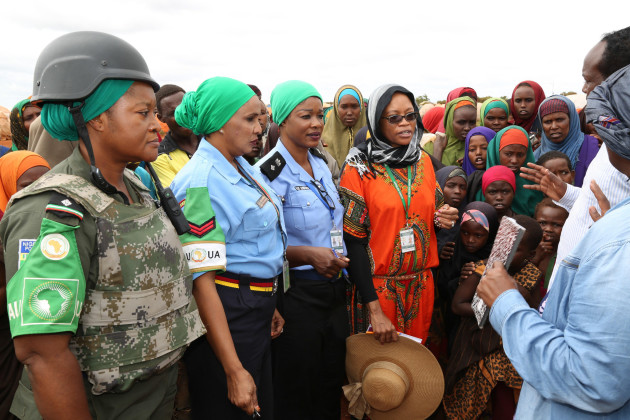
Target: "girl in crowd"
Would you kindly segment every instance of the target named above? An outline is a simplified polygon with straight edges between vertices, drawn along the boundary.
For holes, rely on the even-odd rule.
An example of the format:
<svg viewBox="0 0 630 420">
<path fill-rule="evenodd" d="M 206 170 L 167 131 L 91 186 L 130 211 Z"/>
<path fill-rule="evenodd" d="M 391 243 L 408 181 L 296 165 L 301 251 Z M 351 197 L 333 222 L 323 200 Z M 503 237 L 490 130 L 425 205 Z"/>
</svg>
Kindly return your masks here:
<svg viewBox="0 0 630 420">
<path fill-rule="evenodd" d="M 508 168 L 502 165 L 497 165 L 490 168 L 483 174 L 481 191 L 486 202 L 494 207 L 497 213 L 499 220 L 504 216 L 514 217 L 514 213 L 512 210 L 513 201 L 515 196 L 516 183 L 514 173 Z"/>
<path fill-rule="evenodd" d="M 549 281 L 555 264 L 558 245 L 564 224 L 569 214 L 565 209 L 555 204 L 551 198 L 545 197 L 536 207 L 534 218 L 539 224 L 543 232 L 543 238 L 536 250 L 536 254 L 532 261 L 538 267 L 545 281 L 541 283 L 541 296 L 545 295 L 547 290 Z"/>
<path fill-rule="evenodd" d="M 464 171 L 458 166 L 447 166 L 436 171 L 436 179 L 442 190 L 444 197 L 444 202 L 450 206 L 459 210 L 466 204 L 467 177 Z M 436 235 L 438 247 L 438 253 L 441 257 L 443 252 L 445 252 L 444 257 L 448 260 L 452 255 L 454 244 L 454 240 L 458 233 L 459 229 L 459 219 L 452 229 L 439 230 Z"/>
<path fill-rule="evenodd" d="M 402 86 L 385 85 L 376 89 L 370 97 L 370 106 L 368 110 L 368 124 L 370 137 L 365 144 L 351 150 L 347 158 L 340 185 L 344 208 L 344 236 L 350 260 L 349 271 L 356 284 L 351 303 L 351 320 L 354 332 L 364 332 L 368 326 L 362 314 L 363 306 L 367 307 L 375 338 L 383 342 L 397 341 L 397 330 L 426 340 L 430 323 L 434 300 L 434 286 L 430 269 L 438 264 L 437 243 L 435 236 L 435 228 L 453 228 L 457 219 L 457 209 L 444 204 L 441 190 L 436 181 L 430 157 L 419 148 L 419 138 L 423 129 L 413 94 Z M 360 292 L 360 305 L 356 290 Z"/>
<path fill-rule="evenodd" d="M 453 312 L 461 317 L 453 348 L 453 353 L 445 376 L 446 384 L 446 393 L 443 403 L 448 418 L 460 420 L 477 419 L 484 411 L 488 403 L 492 398 L 492 418 L 498 420 L 513 419 L 516 406 L 516 395 L 522 384 L 522 380 L 508 359 L 503 349 L 499 335 L 489 326 L 479 329 L 471 306 L 471 302 L 480 279 L 485 269 L 485 260 L 475 262 L 474 273 L 461 281 L 454 296 L 452 306 Z M 526 231 L 513 258 L 509 271 L 513 275 L 519 290 L 526 299 L 530 298 L 540 279 L 540 272 L 536 266 L 530 262 L 542 237 L 542 230 L 536 221 L 527 216 L 517 215 L 515 219 Z"/>
<path fill-rule="evenodd" d="M 13 108 L 10 115 L 10 122 L 12 138 L 12 150 L 27 150 L 28 146 L 29 130 L 31 124 L 41 113 L 41 108 L 31 103 L 29 98 L 17 103 Z"/>
<path fill-rule="evenodd" d="M 525 190 L 524 185 L 532 183 L 519 176 L 521 167 L 525 166 L 530 162 L 535 162 L 533 151 L 526 132 L 523 128 L 516 126 L 508 126 L 496 134 L 495 138 L 489 143 L 487 154 L 487 169 L 500 164 L 506 166 L 515 174 L 515 195 L 512 207 L 515 213 L 533 216 L 535 205 L 543 199 L 542 192 L 526 189 Z M 481 200 L 481 194 L 477 193 L 477 199 Z"/>
<path fill-rule="evenodd" d="M 327 145 L 329 152 L 341 167 L 349 151 L 354 145 L 354 141 L 357 131 L 366 125 L 366 114 L 361 92 L 355 87 L 351 85 L 344 85 L 337 90 L 333 102 L 333 109 L 332 114 L 325 124 L 322 135 L 322 142 Z"/>
<path fill-rule="evenodd" d="M 9 410 L 22 370 L 22 366 L 17 360 L 11 336 L 7 312 L 5 268 L 4 263 L 2 244 L 0 242 L 0 372 L 3 372 L 3 378 L 0 382 L 0 418 L 10 418 Z M 50 169 L 48 163 L 40 156 L 32 152 L 24 151 L 14 151 L 0 158 L 0 219 L 1 219 L 11 196 L 32 183 Z"/>
<path fill-rule="evenodd" d="M 277 419 L 306 419 L 310 418 L 339 420 L 341 387 L 344 381 L 345 343 L 348 322 L 345 301 L 346 282 L 340 272 L 348 265 L 342 238 L 343 210 L 335 184 L 323 158 L 316 149 L 324 126 L 322 119 L 323 110 L 321 96 L 313 86 L 305 82 L 293 80 L 277 85 L 271 95 L 271 103 L 280 132 L 280 138 L 274 149 L 258 163 L 264 178 L 276 194 L 282 197 L 287 236 L 287 257 L 292 269 L 286 286 L 290 286 L 279 299 L 278 309 L 285 320 L 284 333 L 272 342 L 274 365 L 274 408 Z"/>
<path fill-rule="evenodd" d="M 437 283 L 441 298 L 446 302 L 445 323 L 449 346 L 451 351 L 459 319 L 453 312 L 451 308 L 452 299 L 462 276 L 463 269 L 469 275 L 474 269 L 471 264 L 480 260 L 488 258 L 497 232 L 499 220 L 496 211 L 490 204 L 483 202 L 474 202 L 468 204 L 461 213 L 459 234 L 455 243 L 453 257 L 448 261 L 440 260 L 440 269 Z"/>
<path fill-rule="evenodd" d="M 520 83 L 514 88 L 510 102 L 510 110 L 515 124 L 521 127 L 527 132 L 533 147 L 535 150 L 539 145 L 542 132 L 542 126 L 537 118 L 537 112 L 540 105 L 545 98 L 545 94 L 541 86 L 533 81 L 527 80 Z"/>
<path fill-rule="evenodd" d="M 271 338 L 281 334 L 283 321 L 275 309 L 278 278 L 282 271 L 286 245 L 282 205 L 278 196 L 271 191 L 258 170 L 250 166 L 242 156 L 253 149 L 262 130 L 259 122 L 260 100 L 246 84 L 229 78 L 217 77 L 204 81 L 195 92 L 187 92 L 174 114 L 178 124 L 204 136 L 191 160 L 174 178 L 171 187 L 191 226 L 191 232 L 182 236 L 184 251 L 190 255 L 190 266 L 194 278 L 193 293 L 208 331 L 206 335 L 192 343 L 185 356 L 194 418 L 246 419 L 251 417 L 258 403 L 265 418 L 273 418 L 273 397 L 271 377 Z"/>
<path fill-rule="evenodd" d="M 486 169 L 487 154 L 488 144 L 494 137 L 496 133 L 491 129 L 487 127 L 476 127 L 468 132 L 465 142 L 465 153 L 462 167 L 468 176 L 472 175 L 476 170 L 483 171 Z"/>
<path fill-rule="evenodd" d="M 490 128 L 496 133 L 497 132 L 509 125 L 508 119 L 509 115 L 509 107 L 507 102 L 504 99 L 492 97 L 483 102 L 480 108 L 480 125 Z"/>
<path fill-rule="evenodd" d="M 567 155 L 558 151 L 551 151 L 541 155 L 535 164 L 542 166 L 558 177 L 564 182 L 570 185 L 574 185 L 575 173 L 571 164 L 571 161 Z"/>
<path fill-rule="evenodd" d="M 441 140 L 437 138 L 434 142 L 426 145 L 425 150 L 439 160 L 445 165 L 454 165 L 461 164 L 464 154 L 464 146 L 466 137 L 469 131 L 476 126 L 476 101 L 469 97 L 465 96 L 454 99 L 446 104 L 444 117 L 446 134 L 446 138 Z"/>
<path fill-rule="evenodd" d="M 538 117 L 542 124 L 543 132 L 540 147 L 533 153 L 536 158 L 550 151 L 559 151 L 564 153 L 570 158 L 571 166 L 575 170 L 574 186 L 581 187 L 588 167 L 599 151 L 599 144 L 597 138 L 585 134 L 581 131 L 579 117 L 574 104 L 571 100 L 561 95 L 554 95 L 544 100 L 540 106 L 538 113 Z"/>
</svg>

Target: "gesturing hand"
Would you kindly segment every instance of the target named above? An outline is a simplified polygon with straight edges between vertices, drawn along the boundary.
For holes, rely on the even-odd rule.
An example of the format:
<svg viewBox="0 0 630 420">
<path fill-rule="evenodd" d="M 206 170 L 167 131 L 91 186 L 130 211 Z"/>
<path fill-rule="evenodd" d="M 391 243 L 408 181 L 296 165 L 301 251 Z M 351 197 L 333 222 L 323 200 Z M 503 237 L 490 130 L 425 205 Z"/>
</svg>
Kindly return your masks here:
<svg viewBox="0 0 630 420">
<path fill-rule="evenodd" d="M 555 201 L 559 201 L 564 195 L 566 193 L 567 187 L 566 183 L 550 171 L 543 167 L 530 162 L 527 164 L 529 168 L 522 167 L 520 171 L 520 177 L 535 183 L 530 185 L 524 185 L 524 188 L 540 191 Z"/>
<path fill-rule="evenodd" d="M 594 222 L 596 222 L 605 215 L 605 213 L 609 210 L 611 206 L 609 201 L 598 185 L 595 180 L 592 180 L 590 184 L 590 188 L 594 195 L 602 212 L 601 215 L 597 210 L 596 206 L 591 206 L 589 209 L 589 213 Z"/>
</svg>

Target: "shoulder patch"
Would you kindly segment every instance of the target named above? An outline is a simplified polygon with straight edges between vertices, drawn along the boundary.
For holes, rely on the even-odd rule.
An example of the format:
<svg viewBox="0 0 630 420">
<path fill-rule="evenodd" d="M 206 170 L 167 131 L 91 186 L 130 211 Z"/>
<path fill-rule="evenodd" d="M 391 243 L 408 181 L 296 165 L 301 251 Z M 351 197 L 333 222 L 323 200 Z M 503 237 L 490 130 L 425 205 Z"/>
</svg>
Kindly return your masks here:
<svg viewBox="0 0 630 420">
<path fill-rule="evenodd" d="M 45 209 L 47 213 L 52 213 L 61 218 L 76 218 L 82 221 L 85 211 L 84 207 L 71 198 L 56 192 L 52 194 L 49 202 Z"/>
<path fill-rule="evenodd" d="M 286 161 L 280 152 L 276 152 L 265 161 L 265 162 L 260 165 L 260 169 L 263 174 L 271 181 L 275 180 L 279 175 L 283 169 L 286 165 Z"/>
<path fill-rule="evenodd" d="M 326 157 L 319 149 L 315 148 L 310 148 L 309 150 L 311 154 L 321 159 L 327 164 L 328 164 L 328 161 Z"/>
</svg>

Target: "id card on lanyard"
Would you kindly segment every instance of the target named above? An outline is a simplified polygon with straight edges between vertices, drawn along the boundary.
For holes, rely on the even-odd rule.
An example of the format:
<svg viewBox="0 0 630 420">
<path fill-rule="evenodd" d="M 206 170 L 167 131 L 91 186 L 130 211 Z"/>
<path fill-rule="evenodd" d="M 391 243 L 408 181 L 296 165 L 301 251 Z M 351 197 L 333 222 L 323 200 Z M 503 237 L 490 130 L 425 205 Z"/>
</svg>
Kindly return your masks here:
<svg viewBox="0 0 630 420">
<path fill-rule="evenodd" d="M 407 166 L 407 197 L 406 201 L 398 184 L 389 166 L 385 164 L 385 167 L 389 177 L 393 184 L 402 202 L 405 213 L 405 218 L 406 222 L 404 228 L 400 230 L 400 235 L 401 249 L 402 253 L 414 252 L 414 266 L 415 264 L 415 241 L 413 229 L 409 226 L 409 210 L 411 202 L 411 187 L 412 183 L 411 172 L 411 166 Z"/>
<path fill-rule="evenodd" d="M 331 246 L 336 254 L 343 254 L 343 233 L 336 225 L 334 217 L 334 211 L 335 207 L 330 196 L 321 182 L 315 180 L 306 184 L 306 185 L 316 196 L 323 204 L 330 213 L 332 224 L 332 228 L 330 231 Z M 330 201 L 326 200 L 323 194 L 327 196 Z"/>
<path fill-rule="evenodd" d="M 281 237 L 283 244 L 283 262 L 282 266 L 283 284 L 284 291 L 286 292 L 289 287 L 289 264 L 286 255 L 286 250 L 287 244 L 286 235 L 282 227 L 280 211 L 270 195 L 266 190 L 237 163 L 242 174 L 262 195 L 257 201 L 257 205 L 261 208 L 269 201 L 272 205 L 277 214 L 278 226 L 281 233 Z M 277 286 L 278 285 L 274 284 L 274 293 Z"/>
</svg>

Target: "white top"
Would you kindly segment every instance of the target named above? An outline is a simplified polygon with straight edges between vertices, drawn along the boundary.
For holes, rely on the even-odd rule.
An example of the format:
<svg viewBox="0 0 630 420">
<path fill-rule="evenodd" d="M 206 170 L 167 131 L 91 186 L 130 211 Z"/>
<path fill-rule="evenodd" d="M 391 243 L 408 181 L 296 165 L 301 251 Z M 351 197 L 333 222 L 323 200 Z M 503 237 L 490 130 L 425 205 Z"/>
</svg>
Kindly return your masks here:
<svg viewBox="0 0 630 420">
<path fill-rule="evenodd" d="M 590 189 L 591 180 L 595 180 L 609 201 L 612 208 L 630 195 L 630 181 L 628 177 L 617 170 L 610 162 L 605 144 L 602 144 L 600 150 L 589 166 L 584 178 L 583 188 L 568 185 L 566 193 L 557 204 L 569 211 L 569 216 L 564 225 L 558 247 L 557 257 L 548 288 L 551 289 L 560 263 L 573 249 L 580 241 L 594 222 L 589 213 L 589 208 L 594 205 L 601 214 L 600 208 L 594 195 Z"/>
</svg>

